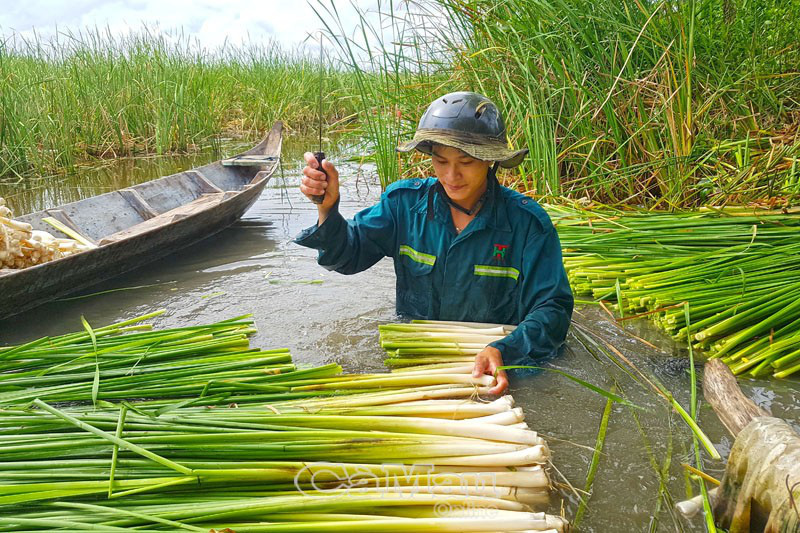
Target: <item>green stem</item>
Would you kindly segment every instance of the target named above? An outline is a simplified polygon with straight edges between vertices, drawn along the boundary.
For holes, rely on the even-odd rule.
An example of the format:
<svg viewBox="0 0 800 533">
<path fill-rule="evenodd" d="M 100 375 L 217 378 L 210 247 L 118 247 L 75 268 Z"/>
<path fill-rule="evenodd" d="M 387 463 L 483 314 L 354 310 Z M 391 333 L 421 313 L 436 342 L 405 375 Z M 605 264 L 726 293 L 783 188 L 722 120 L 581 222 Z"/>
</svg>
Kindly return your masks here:
<svg viewBox="0 0 800 533">
<path fill-rule="evenodd" d="M 151 452 L 139 446 L 94 427 L 71 416 L 43 402 L 37 398 L 32 402 L 37 406 L 62 419 L 82 429 L 124 448 L 148 458 L 162 465 L 187 475 L 192 475 L 193 471 L 186 467 Z"/>
</svg>

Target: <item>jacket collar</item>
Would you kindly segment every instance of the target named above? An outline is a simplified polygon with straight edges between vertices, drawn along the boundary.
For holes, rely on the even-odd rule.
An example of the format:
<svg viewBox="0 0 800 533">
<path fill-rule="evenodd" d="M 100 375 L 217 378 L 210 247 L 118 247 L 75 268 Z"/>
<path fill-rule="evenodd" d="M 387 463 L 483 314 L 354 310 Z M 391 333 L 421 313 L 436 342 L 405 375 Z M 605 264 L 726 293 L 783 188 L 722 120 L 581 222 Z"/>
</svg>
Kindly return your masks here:
<svg viewBox="0 0 800 533">
<path fill-rule="evenodd" d="M 502 187 L 494 176 L 489 176 L 487 186 L 488 195 L 485 203 L 468 227 L 470 232 L 486 228 L 502 231 L 511 231 L 506 204 L 503 200 Z M 410 209 L 427 217 L 428 209 L 428 194 L 435 194 L 433 208 L 434 212 L 433 219 L 446 226 L 452 225 L 452 219 L 449 206 L 437 191 L 429 191 L 436 183 L 435 179 L 429 183 L 425 192 L 416 204 Z"/>
</svg>

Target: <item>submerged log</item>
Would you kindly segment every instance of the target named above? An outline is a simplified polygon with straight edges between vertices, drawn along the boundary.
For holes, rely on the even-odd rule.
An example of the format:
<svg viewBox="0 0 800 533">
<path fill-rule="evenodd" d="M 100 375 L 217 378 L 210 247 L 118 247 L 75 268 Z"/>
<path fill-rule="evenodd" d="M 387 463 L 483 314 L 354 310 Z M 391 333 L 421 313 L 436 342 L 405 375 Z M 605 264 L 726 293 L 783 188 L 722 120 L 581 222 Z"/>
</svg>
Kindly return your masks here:
<svg viewBox="0 0 800 533">
<path fill-rule="evenodd" d="M 712 501 L 715 523 L 733 533 L 761 532 L 776 533 L 800 532 L 800 436 L 785 421 L 772 417 L 744 396 L 729 368 L 719 360 L 711 360 L 706 364 L 704 376 L 704 395 L 722 422 L 736 439 L 727 463 L 721 485 Z"/>
<path fill-rule="evenodd" d="M 739 434 L 732 449 L 723 479 L 713 507 L 715 521 L 720 527 L 728 528 L 730 533 L 763 532 L 800 532 L 800 514 L 797 507 L 800 497 L 800 437 L 785 421 L 771 417 L 759 417 L 753 419 Z"/>
<path fill-rule="evenodd" d="M 727 365 L 718 359 L 712 359 L 704 365 L 703 390 L 704 398 L 710 404 L 720 420 L 732 436 L 736 437 L 741 431 L 753 418 L 770 416 L 767 412 L 758 406 L 743 394 L 735 377 Z"/>
</svg>

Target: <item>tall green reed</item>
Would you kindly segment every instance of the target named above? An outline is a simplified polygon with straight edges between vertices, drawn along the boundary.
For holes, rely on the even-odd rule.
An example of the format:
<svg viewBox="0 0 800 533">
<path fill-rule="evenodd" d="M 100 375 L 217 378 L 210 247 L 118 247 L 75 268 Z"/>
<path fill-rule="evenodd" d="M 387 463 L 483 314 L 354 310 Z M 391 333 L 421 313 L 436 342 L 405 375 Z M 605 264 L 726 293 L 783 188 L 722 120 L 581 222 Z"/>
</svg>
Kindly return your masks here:
<svg viewBox="0 0 800 533">
<path fill-rule="evenodd" d="M 353 6 L 359 21 L 355 32 L 348 34 L 334 0 L 318 0 L 313 7 L 324 27 L 326 35 L 334 47 L 339 62 L 355 81 L 355 91 L 352 96 L 357 106 L 356 122 L 360 125 L 358 133 L 366 144 L 369 155 L 376 165 L 381 184 L 384 188 L 400 177 L 401 171 L 398 155 L 395 150 L 402 137 L 413 134 L 417 119 L 434 94 L 448 83 L 447 70 L 425 37 L 431 35 L 433 30 L 422 6 L 411 9 L 408 2 L 396 0 L 379 0 L 373 9 L 367 10 Z M 412 167 L 411 172 L 418 172 L 418 168 Z"/>
<path fill-rule="evenodd" d="M 417 120 L 433 97 L 454 90 L 476 90 L 494 99 L 505 113 L 512 144 L 529 147 L 531 153 L 517 172 L 503 174 L 510 183 L 529 193 L 662 208 L 757 201 L 792 203 L 800 192 L 800 83 L 800 29 L 790 23 L 800 12 L 796 2 L 724 0 L 663 0 L 659 2 L 566 0 L 381 0 L 371 11 L 357 10 L 358 29 L 348 35 L 334 0 L 317 0 L 314 5 L 332 47 L 323 77 L 326 119 L 359 137 L 384 186 L 398 178 L 428 172 L 427 159 L 417 154 L 399 159 L 394 150 L 399 138 L 411 135 Z M 88 157 L 98 157 L 194 150 L 231 134 L 253 138 L 280 117 L 294 130 L 316 128 L 319 75 L 316 52 L 285 51 L 273 43 L 206 50 L 187 37 L 142 31 L 121 36 L 97 29 L 61 36 L 54 41 L 12 39 L 0 45 L 0 175 L 42 174 L 72 168 Z"/>
<path fill-rule="evenodd" d="M 532 149 L 519 177 L 521 187 L 541 195 L 566 195 L 616 203 L 624 202 L 659 207 L 695 205 L 707 202 L 732 202 L 796 194 L 800 140 L 797 133 L 798 61 L 800 32 L 786 23 L 798 14 L 798 6 L 770 0 L 760 3 L 699 0 L 644 3 L 635 1 L 497 0 L 476 1 L 436 0 L 452 17 L 453 25 L 443 28 L 439 38 L 455 52 L 454 75 L 461 76 L 466 86 L 478 87 L 504 108 L 513 140 Z"/>
<path fill-rule="evenodd" d="M 114 157 L 148 153 L 186 152 L 217 143 L 219 136 L 242 136 L 253 140 L 280 118 L 288 127 L 297 131 L 316 124 L 316 98 L 319 80 L 314 62 L 302 49 L 287 50 L 274 43 L 226 46 L 210 52 L 183 34 L 154 33 L 146 29 L 122 35 L 98 28 L 74 33 L 61 33 L 48 42 L 37 38 L 28 41 L 14 34 L 0 46 L 0 175 L 45 174 L 72 169 L 88 157 Z M 352 93 L 351 77 L 330 67 L 326 73 L 326 98 L 333 102 L 343 93 Z M 332 111 L 350 114 L 346 99 L 343 106 L 326 106 Z M 329 116 L 326 120 L 336 120 L 342 116 Z"/>
</svg>

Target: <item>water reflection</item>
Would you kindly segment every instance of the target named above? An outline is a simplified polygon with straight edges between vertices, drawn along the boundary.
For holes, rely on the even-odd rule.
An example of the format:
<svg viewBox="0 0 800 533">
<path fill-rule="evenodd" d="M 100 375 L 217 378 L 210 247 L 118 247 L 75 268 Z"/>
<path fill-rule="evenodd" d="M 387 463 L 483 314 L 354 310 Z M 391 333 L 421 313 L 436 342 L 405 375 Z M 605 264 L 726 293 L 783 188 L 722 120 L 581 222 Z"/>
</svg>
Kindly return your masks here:
<svg viewBox="0 0 800 533">
<path fill-rule="evenodd" d="M 122 159 L 104 162 L 97 166 L 75 174 L 49 177 L 17 179 L 9 184 L 9 180 L 0 181 L 0 196 L 5 197 L 15 214 L 23 214 L 56 206 L 127 187 L 165 175 L 171 174 L 218 159 L 215 153 L 209 151 L 188 156 L 178 156 Z"/>
<path fill-rule="evenodd" d="M 15 214 L 19 215 L 52 207 L 123 188 L 199 166 L 245 151 L 255 145 L 257 141 L 238 141 L 229 139 L 219 144 L 219 150 L 209 149 L 187 155 L 149 156 L 103 160 L 69 175 L 38 177 L 0 177 L 0 196 L 5 198 Z M 301 161 L 303 151 L 308 151 L 317 140 L 300 136 L 284 135 L 282 158 L 293 167 L 296 161 Z M 345 138 L 333 138 L 328 143 L 333 150 L 343 154 L 352 149 Z"/>
</svg>

